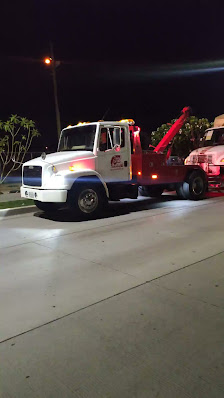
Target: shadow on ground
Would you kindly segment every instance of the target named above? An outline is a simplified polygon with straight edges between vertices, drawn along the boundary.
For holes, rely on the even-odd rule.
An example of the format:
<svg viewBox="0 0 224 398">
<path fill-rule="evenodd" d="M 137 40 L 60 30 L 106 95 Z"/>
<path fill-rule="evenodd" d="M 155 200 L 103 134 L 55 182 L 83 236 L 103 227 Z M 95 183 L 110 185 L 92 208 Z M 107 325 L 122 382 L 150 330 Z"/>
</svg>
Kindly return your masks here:
<svg viewBox="0 0 224 398">
<path fill-rule="evenodd" d="M 154 209 L 181 207 L 183 204 L 183 200 L 178 199 L 176 195 L 172 195 L 166 194 L 159 199 L 147 198 L 140 197 L 138 200 L 123 200 L 119 202 L 110 202 L 106 208 L 102 210 L 100 214 L 94 217 L 89 218 L 79 217 L 67 209 L 61 209 L 54 213 L 45 213 L 41 211 L 35 212 L 33 216 L 57 222 L 82 222 L 88 220 L 95 220 L 108 218 L 125 215 L 135 212 Z M 166 205 L 169 203 L 169 206 Z"/>
</svg>

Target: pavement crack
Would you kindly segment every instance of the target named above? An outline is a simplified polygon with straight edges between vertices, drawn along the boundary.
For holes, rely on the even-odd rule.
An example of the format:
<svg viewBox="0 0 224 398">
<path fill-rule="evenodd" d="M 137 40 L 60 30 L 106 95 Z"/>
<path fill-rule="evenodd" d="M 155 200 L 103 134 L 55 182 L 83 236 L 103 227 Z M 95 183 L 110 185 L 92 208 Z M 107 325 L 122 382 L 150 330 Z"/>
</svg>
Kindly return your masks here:
<svg viewBox="0 0 224 398">
<path fill-rule="evenodd" d="M 182 296 L 193 299 L 194 300 L 208 305 L 214 307 L 222 309 L 224 309 L 224 307 L 216 304 L 212 303 L 209 302 L 194 296 L 181 292 L 175 289 L 166 287 L 167 286 L 162 286 L 153 281 L 151 281 L 152 284 L 156 286 L 165 290 L 170 291 Z M 164 277 L 166 276 L 165 274 Z"/>
<path fill-rule="evenodd" d="M 172 274 L 176 273 L 180 271 L 195 265 L 203 262 L 209 259 L 211 259 L 222 254 L 224 254 L 224 250 L 210 256 L 204 258 L 195 262 L 189 264 L 175 270 L 171 271 L 167 273 L 154 278 L 148 282 L 151 282 Z"/>
<path fill-rule="evenodd" d="M 134 286 L 117 293 L 100 300 L 83 307 L 51 320 L 35 327 L 29 329 L 23 332 L 17 334 L 8 338 L 1 340 L 0 343 L 1 344 L 5 342 L 9 341 L 17 337 L 21 336 L 48 325 L 51 324 L 75 314 L 99 304 L 128 292 L 138 288 L 149 284 L 162 278 L 182 270 L 183 269 L 187 268 L 202 262 L 203 261 L 214 257 L 224 253 L 224 251 L 221 251 L 221 252 L 198 261 L 187 265 L 183 267 L 173 271 L 171 271 L 158 277 L 152 278 L 153 279 L 138 284 Z M 215 304 L 205 303 L 218 308 L 223 308 L 215 305 Z M 185 294 L 178 292 L 177 292 L 176 293 L 183 295 Z M 154 285 L 159 286 L 155 282 Z"/>
<path fill-rule="evenodd" d="M 58 321 L 80 312 L 84 310 L 106 301 L 113 298 L 121 295 L 122 294 L 137 288 L 145 285 L 149 283 L 148 281 L 147 281 L 127 289 L 123 291 L 119 292 L 100 300 L 83 307 L 79 309 L 66 314 L 51 320 L 35 327 L 29 329 L 23 332 L 17 334 L 8 338 L 1 340 L 0 343 L 1 344 L 23 335 L 27 334 L 35 330 L 37 330 L 41 328 L 50 324 L 52 324 Z"/>
<path fill-rule="evenodd" d="M 121 274 L 129 276 L 134 278 L 138 280 L 139 278 L 136 276 L 120 270 L 115 268 L 112 266 L 108 266 L 100 262 L 94 261 L 87 258 L 81 257 L 76 255 L 76 258 L 86 261 L 92 264 L 98 265 L 110 271 L 111 270 L 118 272 Z M 59 249 L 61 250 L 56 250 L 59 252 L 67 256 L 73 257 L 74 256 L 70 253 L 64 252 L 66 251 Z M 35 244 L 48 249 L 55 250 L 50 247 L 42 244 L 38 242 L 33 243 Z"/>
</svg>

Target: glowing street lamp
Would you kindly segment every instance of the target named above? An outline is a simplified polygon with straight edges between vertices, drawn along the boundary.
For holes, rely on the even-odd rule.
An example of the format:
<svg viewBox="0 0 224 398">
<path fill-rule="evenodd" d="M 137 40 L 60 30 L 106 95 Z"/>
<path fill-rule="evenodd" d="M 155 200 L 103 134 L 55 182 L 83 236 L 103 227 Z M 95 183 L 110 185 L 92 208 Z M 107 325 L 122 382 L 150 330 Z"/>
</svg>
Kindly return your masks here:
<svg viewBox="0 0 224 398">
<path fill-rule="evenodd" d="M 48 57 L 47 56 L 44 60 L 44 63 L 48 65 L 50 65 L 52 61 L 52 58 Z"/>
<path fill-rule="evenodd" d="M 53 83 L 54 91 L 54 98 L 55 106 L 56 120 L 57 128 L 58 138 L 60 137 L 61 129 L 61 124 L 59 107 L 58 100 L 57 88 L 56 73 L 56 67 L 60 65 L 60 61 L 55 61 L 53 51 L 53 47 L 52 43 L 50 43 L 51 55 L 51 57 L 47 57 L 44 59 L 44 63 L 48 66 L 50 66 L 52 70 Z"/>
</svg>

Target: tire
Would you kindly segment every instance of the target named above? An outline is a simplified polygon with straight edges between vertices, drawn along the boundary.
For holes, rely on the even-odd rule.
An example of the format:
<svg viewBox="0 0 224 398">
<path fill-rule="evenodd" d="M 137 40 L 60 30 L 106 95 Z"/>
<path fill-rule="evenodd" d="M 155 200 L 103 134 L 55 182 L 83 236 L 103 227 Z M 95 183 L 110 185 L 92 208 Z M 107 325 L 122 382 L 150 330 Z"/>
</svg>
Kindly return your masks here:
<svg viewBox="0 0 224 398">
<path fill-rule="evenodd" d="M 69 208 L 73 211 L 78 215 L 88 218 L 92 217 L 98 214 L 102 208 L 105 208 L 107 204 L 107 199 L 106 194 L 102 185 L 98 184 L 80 184 L 76 183 L 73 187 L 69 194 L 68 201 Z"/>
<path fill-rule="evenodd" d="M 59 208 L 60 207 L 57 203 L 49 202 L 42 202 L 35 200 L 34 201 L 34 202 L 37 208 L 45 212 L 50 213 L 56 212 Z"/>
<path fill-rule="evenodd" d="M 163 188 L 159 186 L 140 186 L 139 189 L 139 195 L 147 197 L 151 197 L 156 198 L 161 196 L 163 192 Z"/>
<path fill-rule="evenodd" d="M 184 199 L 197 200 L 204 198 L 206 190 L 207 190 L 207 183 L 205 175 L 201 171 L 197 170 L 194 170 L 189 176 L 188 181 L 183 182 L 182 184 L 178 186 L 176 190 L 179 197 Z"/>
<path fill-rule="evenodd" d="M 176 188 L 176 192 L 179 199 L 186 199 L 184 194 L 183 187 L 183 183 L 179 184 Z"/>
</svg>

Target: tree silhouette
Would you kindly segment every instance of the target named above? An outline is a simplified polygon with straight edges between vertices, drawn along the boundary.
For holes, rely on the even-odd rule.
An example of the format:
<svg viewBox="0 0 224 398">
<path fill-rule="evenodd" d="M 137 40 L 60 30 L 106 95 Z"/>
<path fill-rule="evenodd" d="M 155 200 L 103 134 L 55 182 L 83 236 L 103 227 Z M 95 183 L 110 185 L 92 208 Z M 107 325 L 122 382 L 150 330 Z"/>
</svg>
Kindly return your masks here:
<svg viewBox="0 0 224 398">
<path fill-rule="evenodd" d="M 40 135 L 37 130 L 35 126 L 35 122 L 24 117 L 21 117 L 17 115 L 13 115 L 6 121 L 0 121 L 0 184 L 2 184 L 11 172 L 19 169 L 24 160 L 25 156 L 28 151 L 30 147 L 34 137 L 38 137 Z"/>
</svg>

